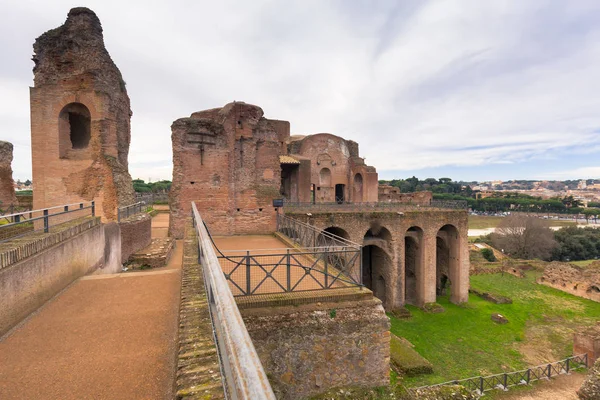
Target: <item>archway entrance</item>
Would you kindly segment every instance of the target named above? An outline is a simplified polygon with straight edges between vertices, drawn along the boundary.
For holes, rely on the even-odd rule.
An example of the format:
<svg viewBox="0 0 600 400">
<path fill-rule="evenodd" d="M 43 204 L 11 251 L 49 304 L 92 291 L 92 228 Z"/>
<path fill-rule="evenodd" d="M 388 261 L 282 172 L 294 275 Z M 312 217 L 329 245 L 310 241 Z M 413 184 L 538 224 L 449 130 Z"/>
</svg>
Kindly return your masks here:
<svg viewBox="0 0 600 400">
<path fill-rule="evenodd" d="M 404 273 L 404 295 L 406 304 L 419 305 L 418 278 L 422 272 L 422 265 L 423 261 L 422 250 L 422 246 L 423 230 L 417 227 L 412 227 L 405 233 L 405 257 L 404 264 L 405 268 Z"/>
<path fill-rule="evenodd" d="M 386 299 L 386 290 L 385 273 L 391 266 L 391 262 L 390 258 L 384 250 L 377 246 L 373 245 L 363 246 L 362 261 L 362 279 L 365 286 L 373 291 L 374 296 L 380 299 L 385 305 Z"/>
<path fill-rule="evenodd" d="M 345 194 L 344 196 L 345 190 L 345 185 L 343 184 L 336 184 L 335 187 L 335 201 L 340 204 L 344 202 L 345 200 Z"/>
<path fill-rule="evenodd" d="M 460 253 L 459 234 L 457 228 L 451 225 L 445 225 L 438 231 L 436 239 L 436 296 L 442 296 L 451 295 L 451 300 L 455 300 L 459 298 L 458 287 L 458 280 L 460 257 Z"/>
</svg>

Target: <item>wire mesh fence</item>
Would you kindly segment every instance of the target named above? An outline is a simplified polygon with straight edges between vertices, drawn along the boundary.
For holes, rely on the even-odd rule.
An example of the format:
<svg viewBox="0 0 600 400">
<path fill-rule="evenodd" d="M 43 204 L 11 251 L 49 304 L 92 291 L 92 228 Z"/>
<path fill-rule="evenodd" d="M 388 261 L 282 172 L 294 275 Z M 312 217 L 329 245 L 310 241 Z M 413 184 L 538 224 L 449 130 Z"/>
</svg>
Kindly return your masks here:
<svg viewBox="0 0 600 400">
<path fill-rule="evenodd" d="M 90 216 L 95 216 L 95 202 L 69 204 L 43 209 L 0 215 L 0 243 L 16 239 L 31 233 L 36 232 L 50 233 L 62 228 L 67 224 L 77 219 Z"/>
<path fill-rule="evenodd" d="M 506 390 L 510 387 L 529 384 L 529 383 L 543 379 L 549 379 L 553 376 L 567 374 L 572 370 L 588 367 L 588 360 L 587 353 L 566 358 L 552 363 L 540 365 L 523 370 L 487 376 L 472 377 L 460 380 L 456 380 L 428 386 L 419 387 L 411 390 L 415 391 L 451 385 L 460 385 L 472 392 L 476 391 L 481 394 L 487 391 L 498 389 L 502 390 Z"/>
</svg>

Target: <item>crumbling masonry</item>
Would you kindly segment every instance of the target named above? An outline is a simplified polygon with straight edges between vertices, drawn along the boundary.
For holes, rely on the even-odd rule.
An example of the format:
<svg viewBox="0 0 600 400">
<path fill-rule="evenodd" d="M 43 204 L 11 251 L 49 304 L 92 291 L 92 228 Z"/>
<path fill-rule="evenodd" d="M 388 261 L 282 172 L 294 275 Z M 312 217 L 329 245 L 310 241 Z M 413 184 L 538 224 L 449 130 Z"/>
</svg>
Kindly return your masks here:
<svg viewBox="0 0 600 400">
<path fill-rule="evenodd" d="M 105 220 L 116 220 L 118 207 L 134 203 L 134 193 L 128 169 L 128 155 L 130 139 L 130 103 L 122 76 L 104 46 L 101 24 L 94 12 L 86 8 L 74 8 L 69 13 L 65 24 L 40 36 L 34 43 L 34 87 L 30 88 L 33 179 L 35 183 L 34 208 L 39 209 L 69 203 L 96 200 L 98 214 Z"/>
<path fill-rule="evenodd" d="M 10 142 L 0 141 L 0 211 L 18 202 L 17 201 L 15 194 L 11 163 L 13 159 L 13 146 Z"/>
</svg>

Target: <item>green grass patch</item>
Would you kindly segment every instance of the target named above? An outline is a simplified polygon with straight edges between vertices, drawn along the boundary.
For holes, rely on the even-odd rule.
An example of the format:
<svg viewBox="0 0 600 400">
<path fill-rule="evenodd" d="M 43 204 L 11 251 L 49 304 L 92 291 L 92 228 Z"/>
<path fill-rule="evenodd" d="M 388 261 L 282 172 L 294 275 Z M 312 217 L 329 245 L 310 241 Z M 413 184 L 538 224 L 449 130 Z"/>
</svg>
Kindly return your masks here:
<svg viewBox="0 0 600 400">
<path fill-rule="evenodd" d="M 540 272 L 530 271 L 521 279 L 505 273 L 471 276 L 471 284 L 474 289 L 513 298 L 513 304 L 494 304 L 471 294 L 467 305 L 457 305 L 450 303 L 447 297 L 439 297 L 438 302 L 446 311 L 440 314 L 429 314 L 415 307 L 408 306 L 413 318 L 406 320 L 400 320 L 390 316 L 392 333 L 405 338 L 413 344 L 416 351 L 434 365 L 434 374 L 416 377 L 405 377 L 402 382 L 409 386 L 418 386 L 481 375 L 487 375 L 521 369 L 532 363 L 531 357 L 544 357 L 554 361 L 569 356 L 572 349 L 572 333 L 579 327 L 592 326 L 600 313 L 600 304 L 589 300 L 579 298 L 546 286 L 534 284 Z M 491 313 L 500 313 L 509 320 L 509 324 L 499 325 L 491 320 Z"/>
<path fill-rule="evenodd" d="M 586 267 L 592 263 L 599 260 L 591 259 L 593 260 L 586 260 L 574 261 L 570 261 L 570 263 L 581 267 Z"/>
</svg>

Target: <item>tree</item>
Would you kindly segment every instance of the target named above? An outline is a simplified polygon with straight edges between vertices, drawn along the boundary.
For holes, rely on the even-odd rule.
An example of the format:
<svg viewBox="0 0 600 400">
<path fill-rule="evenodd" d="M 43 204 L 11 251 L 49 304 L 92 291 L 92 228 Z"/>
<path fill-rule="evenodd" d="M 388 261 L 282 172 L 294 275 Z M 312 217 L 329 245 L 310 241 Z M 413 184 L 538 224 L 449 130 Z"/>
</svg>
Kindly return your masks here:
<svg viewBox="0 0 600 400">
<path fill-rule="evenodd" d="M 502 250 L 509 255 L 516 258 L 527 259 L 541 259 L 545 260 L 550 259 L 553 250 L 557 245 L 554 237 L 554 233 L 550 228 L 550 224 L 546 221 L 536 217 L 530 217 L 523 215 L 512 215 L 503 219 L 492 235 L 492 242 L 495 247 Z"/>
</svg>

